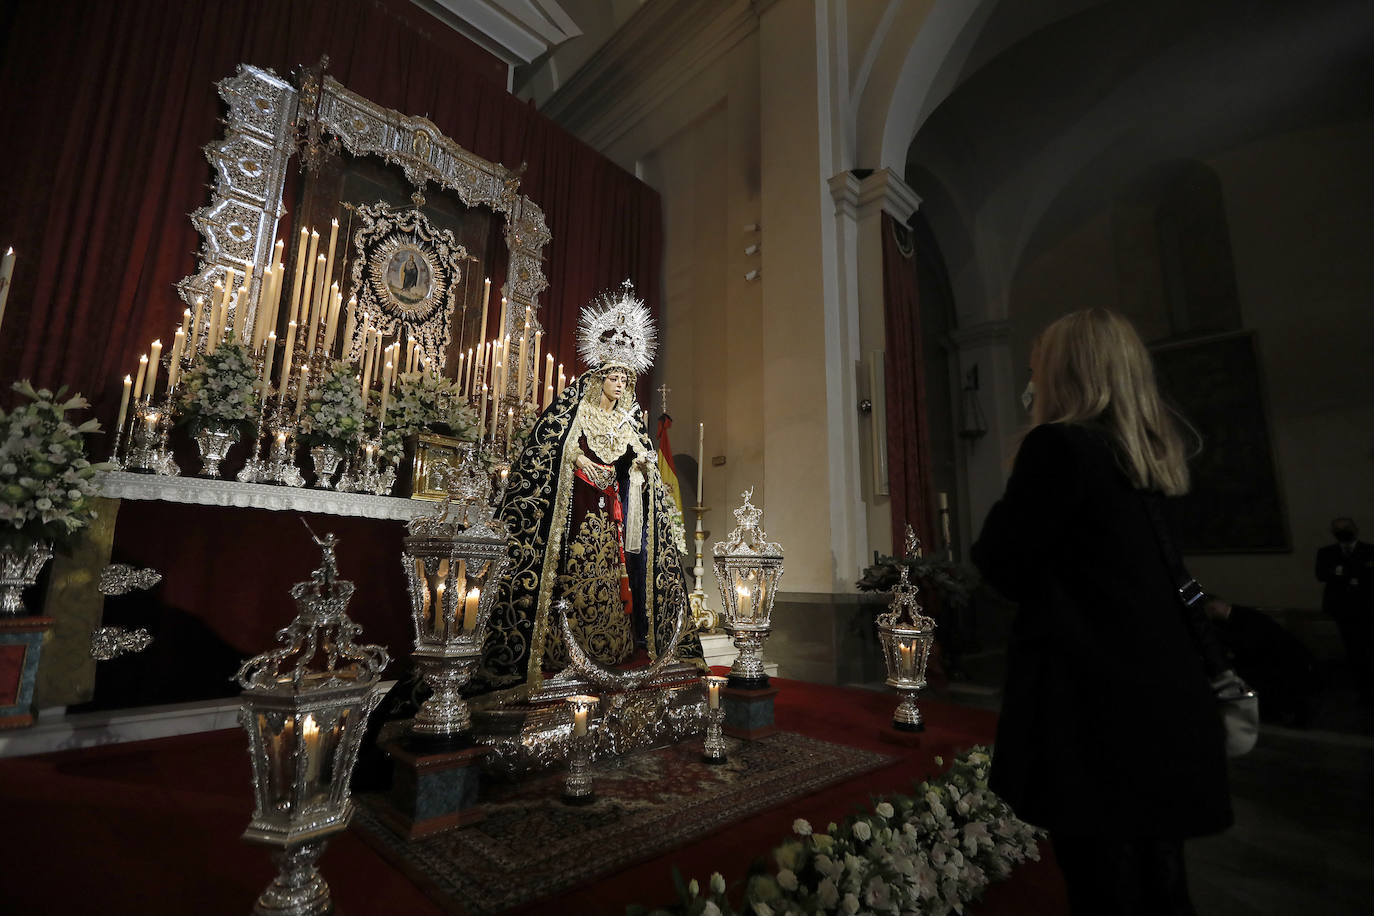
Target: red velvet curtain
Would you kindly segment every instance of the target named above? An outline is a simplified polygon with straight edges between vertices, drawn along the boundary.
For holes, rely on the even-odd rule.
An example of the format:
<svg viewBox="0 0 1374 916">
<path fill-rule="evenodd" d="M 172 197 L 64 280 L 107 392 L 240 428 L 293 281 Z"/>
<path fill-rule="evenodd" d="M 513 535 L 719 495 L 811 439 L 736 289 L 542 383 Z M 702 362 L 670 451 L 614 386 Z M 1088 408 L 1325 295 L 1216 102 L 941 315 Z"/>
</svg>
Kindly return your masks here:
<svg viewBox="0 0 1374 916">
<path fill-rule="evenodd" d="M 888 465 L 894 551 L 899 556 L 903 548 L 906 524 L 913 526 L 927 553 L 937 547 L 931 500 L 933 492 L 920 312 L 915 259 L 911 233 L 885 212 L 882 216 L 883 283 L 886 342 L 885 370 Z"/>
<path fill-rule="evenodd" d="M 206 202 L 212 176 L 201 147 L 221 136 L 222 105 L 213 84 L 247 62 L 286 75 L 329 54 L 329 73 L 353 91 L 404 113 L 426 115 L 467 150 L 514 168 L 529 163 L 520 189 L 544 210 L 553 236 L 544 267 L 551 286 L 539 299 L 549 347 L 571 365 L 578 308 L 596 293 L 630 278 L 657 314 L 662 245 L 660 201 L 656 193 L 505 91 L 502 69 L 485 53 L 405 0 L 129 0 L 99 4 L 73 0 L 20 0 L 0 15 L 0 109 L 8 138 L 0 147 L 0 246 L 12 244 L 18 254 L 14 285 L 0 335 L 0 381 L 29 377 L 41 385 L 66 384 L 90 397 L 107 428 L 112 421 L 124 377 L 155 336 L 166 341 L 183 308 L 173 284 L 193 271 L 200 240 L 186 215 Z"/>
</svg>

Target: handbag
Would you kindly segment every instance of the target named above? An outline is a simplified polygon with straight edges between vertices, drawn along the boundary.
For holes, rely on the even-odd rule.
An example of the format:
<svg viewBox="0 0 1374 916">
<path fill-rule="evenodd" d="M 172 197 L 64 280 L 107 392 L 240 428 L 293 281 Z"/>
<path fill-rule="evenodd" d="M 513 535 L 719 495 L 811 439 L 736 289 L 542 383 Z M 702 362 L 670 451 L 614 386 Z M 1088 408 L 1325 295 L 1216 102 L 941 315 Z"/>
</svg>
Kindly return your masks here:
<svg viewBox="0 0 1374 916">
<path fill-rule="evenodd" d="M 1169 533 L 1158 499 L 1141 490 L 1141 496 L 1154 528 L 1161 555 L 1175 583 L 1181 608 L 1206 670 L 1224 729 L 1227 756 L 1234 757 L 1244 755 L 1252 750 L 1257 740 L 1259 728 L 1258 694 L 1228 665 L 1226 657 L 1203 613 L 1205 590 L 1187 571 Z"/>
</svg>

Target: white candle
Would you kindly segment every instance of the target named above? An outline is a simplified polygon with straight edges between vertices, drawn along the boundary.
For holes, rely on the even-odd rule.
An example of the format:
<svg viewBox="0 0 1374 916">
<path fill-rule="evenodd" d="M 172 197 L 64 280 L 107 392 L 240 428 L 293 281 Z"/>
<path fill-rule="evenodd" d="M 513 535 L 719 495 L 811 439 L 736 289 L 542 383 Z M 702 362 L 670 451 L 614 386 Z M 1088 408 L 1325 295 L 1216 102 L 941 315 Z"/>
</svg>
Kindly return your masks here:
<svg viewBox="0 0 1374 916">
<path fill-rule="evenodd" d="M 471 632 L 475 631 L 481 591 L 475 588 L 467 592 L 464 605 L 464 632 Z"/>
<path fill-rule="evenodd" d="M 197 296 L 194 301 L 193 308 L 193 322 L 191 336 L 191 348 L 192 352 L 197 351 L 200 345 L 201 334 L 204 311 L 204 302 L 203 297 Z"/>
<path fill-rule="evenodd" d="M 266 334 L 267 320 L 271 312 L 270 298 L 275 276 L 273 265 L 269 264 L 263 275 L 258 306 L 255 317 L 251 341 L 252 351 L 257 352 L 261 346 Z"/>
<path fill-rule="evenodd" d="M 479 426 L 478 435 L 478 442 L 482 439 L 485 432 L 487 399 L 487 387 L 483 384 L 478 405 Z"/>
<path fill-rule="evenodd" d="M 328 290 L 331 286 L 332 276 L 339 225 L 337 218 L 331 220 L 331 228 L 325 263 L 325 269 L 322 287 Z"/>
<path fill-rule="evenodd" d="M 350 296 L 346 310 L 342 352 L 342 358 L 347 359 L 352 351 L 356 329 L 356 309 L 357 303 L 356 296 Z"/>
<path fill-rule="evenodd" d="M 162 345 L 159 338 L 151 344 L 149 360 L 147 368 L 148 377 L 145 386 L 145 400 L 149 402 L 153 399 L 155 392 L 160 363 Z"/>
<path fill-rule="evenodd" d="M 297 325 L 296 321 L 290 321 L 287 327 L 287 334 L 283 350 L 283 364 L 280 377 L 281 381 L 279 399 L 279 404 L 283 404 L 287 392 L 292 364 Z"/>
<path fill-rule="evenodd" d="M 134 384 L 133 399 L 136 404 L 141 398 L 147 374 L 148 358 L 147 354 L 140 355 L 139 367 L 134 376 Z"/>
<path fill-rule="evenodd" d="M 270 389 L 271 376 L 277 341 L 275 330 L 268 332 L 266 339 L 266 348 L 265 357 L 262 374 L 262 382 L 265 388 Z"/>
<path fill-rule="evenodd" d="M 179 328 L 174 334 L 174 342 L 169 359 L 168 378 L 168 389 L 169 393 L 175 388 L 179 380 L 181 357 L 185 347 L 186 335 L 184 328 Z"/>
<path fill-rule="evenodd" d="M 295 265 L 289 315 L 289 321 L 297 321 L 299 305 L 302 290 L 304 270 L 308 257 L 306 253 L 309 237 L 309 230 L 302 227 L 295 257 Z"/>
<path fill-rule="evenodd" d="M 219 322 L 221 318 L 221 304 L 223 297 L 224 289 L 220 281 L 216 281 L 213 288 L 215 294 L 211 297 L 210 306 L 209 326 L 207 333 L 207 339 L 206 352 L 211 354 L 216 351 L 219 340 Z"/>
<path fill-rule="evenodd" d="M 741 585 L 736 587 L 737 595 L 737 615 L 740 620 L 747 621 L 752 620 L 753 604 L 751 592 L 747 587 Z"/>
<path fill-rule="evenodd" d="M 900 661 L 901 666 L 900 671 L 902 678 L 910 677 L 914 672 L 914 646 L 903 643 L 899 643 Z"/>
<path fill-rule="evenodd" d="M 574 706 L 574 734 L 578 736 L 585 736 L 588 732 L 588 717 L 589 709 L 585 706 Z"/>
<path fill-rule="evenodd" d="M 383 377 L 383 383 L 380 406 L 378 428 L 379 426 L 379 432 L 384 425 L 386 412 L 388 405 L 391 377 L 393 366 L 392 362 L 388 361 L 385 367 L 385 371 Z"/>
<path fill-rule="evenodd" d="M 188 308 L 183 311 L 183 319 L 181 329 L 184 333 L 189 333 L 191 318 L 191 310 Z"/>
<path fill-rule="evenodd" d="M 489 278 L 484 278 L 484 287 L 480 327 L 479 333 L 476 339 L 479 343 L 485 340 L 487 321 L 488 307 L 490 299 L 491 282 Z"/>
<path fill-rule="evenodd" d="M 314 274 L 319 280 L 312 289 L 310 319 L 305 340 L 306 353 L 311 355 L 318 347 L 318 332 L 323 322 L 323 312 L 327 305 L 328 291 L 323 282 L 323 276 L 327 258 L 321 253 L 316 259 Z"/>
<path fill-rule="evenodd" d="M 719 708 L 720 700 L 720 684 L 718 679 L 711 677 L 708 681 L 708 706 L 711 710 Z"/>
<path fill-rule="evenodd" d="M 11 285 L 15 261 L 15 254 L 13 248 L 9 247 L 0 262 L 0 324 L 2 324 L 6 305 Z"/>
<path fill-rule="evenodd" d="M 118 418 L 114 430 L 117 442 L 125 421 L 131 393 L 132 379 L 129 375 L 126 375 L 123 384 L 123 390 L 118 414 Z"/>
<path fill-rule="evenodd" d="M 373 332 L 372 328 L 365 328 L 363 350 L 363 362 L 361 380 L 361 391 L 364 401 L 364 406 L 367 407 L 367 395 L 370 388 L 373 354 L 371 345 Z"/>
<path fill-rule="evenodd" d="M 704 449 L 704 421 L 699 426 L 698 470 L 697 487 L 696 497 L 698 506 L 704 506 L 703 489 Z"/>
<path fill-rule="evenodd" d="M 948 496 L 945 491 L 940 491 L 938 494 L 938 504 L 940 510 L 945 511 L 949 509 Z"/>
<path fill-rule="evenodd" d="M 565 387 L 566 383 L 563 364 L 558 364 L 558 371 L 557 376 L 558 382 L 556 391 L 560 396 Z"/>
<path fill-rule="evenodd" d="M 325 329 L 324 354 L 329 355 L 332 351 L 337 330 L 338 318 L 341 296 L 336 283 L 331 286 L 328 296 L 330 300 Z"/>
<path fill-rule="evenodd" d="M 309 371 L 309 365 L 302 365 L 300 368 L 300 375 L 297 396 L 294 409 L 295 416 L 299 417 L 302 411 L 305 400 L 308 387 Z"/>
</svg>

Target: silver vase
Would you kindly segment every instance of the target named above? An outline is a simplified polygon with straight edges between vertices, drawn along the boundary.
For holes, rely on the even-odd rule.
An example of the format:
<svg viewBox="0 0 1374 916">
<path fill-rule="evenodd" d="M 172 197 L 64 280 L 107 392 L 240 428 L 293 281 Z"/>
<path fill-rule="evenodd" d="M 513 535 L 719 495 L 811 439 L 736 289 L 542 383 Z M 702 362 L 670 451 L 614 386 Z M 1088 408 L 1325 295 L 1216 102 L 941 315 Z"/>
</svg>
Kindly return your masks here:
<svg viewBox="0 0 1374 916">
<path fill-rule="evenodd" d="M 320 445 L 311 448 L 310 453 L 315 468 L 315 487 L 327 489 L 332 488 L 332 479 L 342 459 L 342 454 L 331 446 L 325 445 Z"/>
<path fill-rule="evenodd" d="M 209 426 L 201 429 L 194 437 L 202 457 L 201 476 L 219 479 L 219 465 L 232 447 L 239 439 L 239 430 L 235 427 Z"/>
<path fill-rule="evenodd" d="M 43 567 L 53 556 L 51 545 L 46 542 L 39 542 L 26 549 L 16 550 L 8 548 L 0 548 L 0 616 L 9 617 L 20 616 L 29 613 L 22 600 L 23 589 L 33 586 Z"/>
</svg>

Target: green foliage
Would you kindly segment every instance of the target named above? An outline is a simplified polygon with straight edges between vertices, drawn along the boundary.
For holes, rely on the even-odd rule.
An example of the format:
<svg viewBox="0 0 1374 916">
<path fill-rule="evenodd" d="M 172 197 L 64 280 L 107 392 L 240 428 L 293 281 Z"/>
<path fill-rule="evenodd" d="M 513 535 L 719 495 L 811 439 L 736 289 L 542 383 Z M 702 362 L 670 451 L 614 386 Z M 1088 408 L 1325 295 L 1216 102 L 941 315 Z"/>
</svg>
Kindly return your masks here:
<svg viewBox="0 0 1374 916">
<path fill-rule="evenodd" d="M 66 547 L 96 516 L 93 499 L 100 494 L 96 474 L 111 467 L 106 464 L 92 464 L 86 457 L 85 436 L 100 429 L 98 421 L 93 418 L 77 425 L 65 416 L 70 411 L 90 407 L 79 394 L 63 401 L 66 388 L 53 392 L 46 389 L 35 390 L 29 381 L 14 382 L 13 389 L 28 400 L 7 413 L 0 408 L 0 546 L 21 551 L 39 541 L 50 541 L 59 548 Z"/>
<path fill-rule="evenodd" d="M 966 607 L 980 582 L 977 571 L 971 567 L 952 563 L 938 557 L 923 555 L 910 560 L 875 553 L 874 564 L 866 568 L 856 586 L 862 591 L 889 591 L 898 583 L 900 567 L 905 564 L 910 570 L 910 581 L 922 589 L 939 595 L 947 608 L 956 609 Z"/>
</svg>

